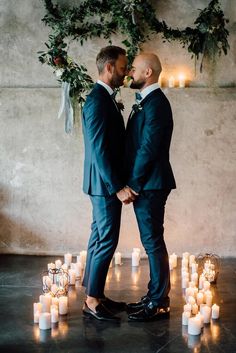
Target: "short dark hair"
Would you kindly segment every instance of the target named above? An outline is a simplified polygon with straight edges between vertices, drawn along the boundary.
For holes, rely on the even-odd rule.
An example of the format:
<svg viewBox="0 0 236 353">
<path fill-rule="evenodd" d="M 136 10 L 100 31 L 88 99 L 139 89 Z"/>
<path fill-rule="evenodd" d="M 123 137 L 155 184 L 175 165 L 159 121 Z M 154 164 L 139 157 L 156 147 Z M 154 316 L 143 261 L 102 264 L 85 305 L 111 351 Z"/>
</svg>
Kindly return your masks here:
<svg viewBox="0 0 236 353">
<path fill-rule="evenodd" d="M 114 65 L 120 54 L 121 55 L 126 55 L 126 53 L 125 49 L 122 48 L 117 46 L 109 46 L 102 48 L 98 54 L 96 59 L 96 63 L 98 70 L 99 74 L 103 72 L 105 65 L 108 62 Z"/>
</svg>

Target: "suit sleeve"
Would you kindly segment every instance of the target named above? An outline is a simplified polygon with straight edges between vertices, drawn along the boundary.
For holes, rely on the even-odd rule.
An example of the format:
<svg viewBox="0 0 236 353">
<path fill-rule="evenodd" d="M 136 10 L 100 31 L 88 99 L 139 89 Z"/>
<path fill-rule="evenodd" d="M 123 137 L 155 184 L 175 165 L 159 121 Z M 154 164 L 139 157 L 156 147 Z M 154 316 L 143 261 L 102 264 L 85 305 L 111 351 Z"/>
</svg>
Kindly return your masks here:
<svg viewBox="0 0 236 353">
<path fill-rule="evenodd" d="M 95 158 L 95 162 L 104 183 L 105 184 L 110 195 L 115 193 L 122 189 L 124 185 L 118 179 L 116 173 L 112 167 L 112 163 L 109 151 L 109 147 L 107 141 L 107 136 L 109 132 L 107 128 L 107 124 L 108 114 L 107 109 L 104 109 L 105 103 L 103 105 L 100 100 L 92 98 L 88 101 L 83 113 L 84 122 L 86 127 L 87 136 L 90 143 Z"/>
<path fill-rule="evenodd" d="M 146 177 L 150 171 L 154 161 L 156 160 L 160 152 L 160 148 L 162 141 L 166 124 L 162 116 L 161 112 L 156 104 L 150 104 L 145 108 L 145 122 L 140 147 L 137 151 L 133 167 L 127 183 L 127 185 L 137 192 L 141 191 L 146 179 Z"/>
</svg>

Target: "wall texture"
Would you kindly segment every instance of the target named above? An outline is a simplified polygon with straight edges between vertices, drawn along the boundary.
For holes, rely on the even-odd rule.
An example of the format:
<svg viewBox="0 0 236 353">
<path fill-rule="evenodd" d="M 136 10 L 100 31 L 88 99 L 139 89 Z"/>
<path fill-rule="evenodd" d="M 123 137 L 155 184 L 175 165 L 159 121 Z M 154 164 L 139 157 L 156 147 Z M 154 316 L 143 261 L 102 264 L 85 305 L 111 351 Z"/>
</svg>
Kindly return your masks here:
<svg viewBox="0 0 236 353">
<path fill-rule="evenodd" d="M 64 121 L 56 119 L 60 101 L 60 92 L 50 68 L 41 66 L 37 59 L 37 50 L 45 49 L 43 44 L 47 37 L 47 29 L 40 21 L 44 14 L 43 2 L 36 0 L 9 1 L 0 0 L 0 68 L 0 208 L 0 253 L 39 254 L 62 254 L 69 250 L 75 254 L 86 247 L 90 230 L 91 210 L 89 199 L 82 192 L 83 143 L 80 124 L 77 125 L 73 135 L 65 135 L 64 130 Z M 187 250 L 196 254 L 203 252 L 215 252 L 222 256 L 236 256 L 235 235 L 236 221 L 235 150 L 236 72 L 235 68 L 236 52 L 235 17 L 236 9 L 234 0 L 222 1 L 223 8 L 230 21 L 229 27 L 231 49 L 228 56 L 219 58 L 215 74 L 215 88 L 208 88 L 209 76 L 207 72 L 194 76 L 194 64 L 189 55 L 178 43 L 164 44 L 159 37 L 154 37 L 144 45 L 144 50 L 157 52 L 162 60 L 165 77 L 183 70 L 189 76 L 191 88 L 181 89 L 169 89 L 163 88 L 171 103 L 174 115 L 175 126 L 171 151 L 171 159 L 177 182 L 177 189 L 170 194 L 166 209 L 166 226 L 165 236 L 169 251 L 179 254 Z M 160 0 L 156 6 L 158 15 L 174 27 L 191 26 L 198 13 L 197 9 L 205 7 L 208 1 L 204 0 L 191 1 L 185 0 Z M 132 206 L 125 206 L 123 212 L 119 249 L 124 255 L 129 256 L 133 247 L 140 246 L 139 236 Z M 71 45 L 71 54 L 87 63 L 90 74 L 96 79 L 94 59 L 100 47 L 106 45 L 106 40 L 101 39 L 87 42 L 82 51 L 77 43 Z M 133 103 L 133 92 L 123 88 L 121 94 L 126 105 L 125 120 Z M 113 37 L 113 44 L 120 44 L 122 37 Z"/>
</svg>

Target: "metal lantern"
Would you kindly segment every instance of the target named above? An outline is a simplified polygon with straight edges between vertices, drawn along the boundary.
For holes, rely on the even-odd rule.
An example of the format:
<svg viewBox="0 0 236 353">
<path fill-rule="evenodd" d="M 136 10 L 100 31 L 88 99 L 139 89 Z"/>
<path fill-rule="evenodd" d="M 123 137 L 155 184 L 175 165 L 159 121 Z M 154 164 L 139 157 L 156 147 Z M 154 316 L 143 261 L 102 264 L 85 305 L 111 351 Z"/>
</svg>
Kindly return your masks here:
<svg viewBox="0 0 236 353">
<path fill-rule="evenodd" d="M 48 270 L 43 272 L 42 275 L 43 292 L 45 293 L 49 293 L 54 297 L 58 297 L 67 295 L 68 291 L 69 281 L 69 276 L 68 271 L 62 268 L 49 268 Z"/>
<path fill-rule="evenodd" d="M 196 260 L 198 264 L 198 268 L 202 273 L 204 276 L 210 283 L 215 284 L 217 281 L 218 276 L 219 272 L 220 264 L 220 257 L 217 255 L 213 253 L 207 253 L 205 254 L 199 254 L 196 259 Z"/>
</svg>

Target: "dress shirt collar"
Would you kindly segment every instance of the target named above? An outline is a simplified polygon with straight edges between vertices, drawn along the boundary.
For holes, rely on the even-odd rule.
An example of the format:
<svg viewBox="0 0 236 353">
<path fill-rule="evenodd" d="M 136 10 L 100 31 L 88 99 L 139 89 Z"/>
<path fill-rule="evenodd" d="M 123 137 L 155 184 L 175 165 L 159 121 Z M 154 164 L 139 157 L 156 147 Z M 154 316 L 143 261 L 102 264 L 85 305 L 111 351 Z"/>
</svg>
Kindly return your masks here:
<svg viewBox="0 0 236 353">
<path fill-rule="evenodd" d="M 158 83 L 153 83 L 155 84 L 152 84 L 143 89 L 140 93 L 142 98 L 142 100 L 149 94 L 153 91 L 161 87 L 159 85 Z"/>
<path fill-rule="evenodd" d="M 107 90 L 110 95 L 112 95 L 114 91 L 113 90 L 111 87 L 102 81 L 101 80 L 97 80 L 97 83 L 101 85 Z"/>
</svg>

